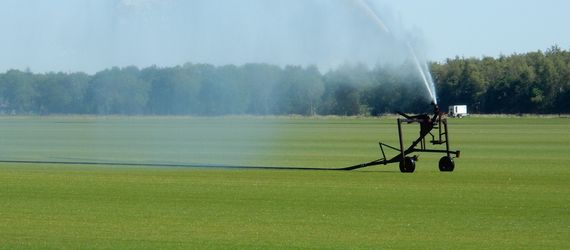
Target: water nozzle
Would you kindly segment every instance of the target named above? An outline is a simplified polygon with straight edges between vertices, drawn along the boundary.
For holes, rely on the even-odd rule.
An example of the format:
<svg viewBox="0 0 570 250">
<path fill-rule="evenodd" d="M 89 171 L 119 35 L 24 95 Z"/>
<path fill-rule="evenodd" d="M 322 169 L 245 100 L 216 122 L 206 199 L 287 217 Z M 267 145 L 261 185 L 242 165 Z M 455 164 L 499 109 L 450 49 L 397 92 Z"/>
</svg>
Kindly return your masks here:
<svg viewBox="0 0 570 250">
<path fill-rule="evenodd" d="M 432 100 L 431 104 L 433 107 L 433 111 L 435 115 L 439 115 L 440 114 L 440 110 L 438 105 L 433 101 Z"/>
</svg>

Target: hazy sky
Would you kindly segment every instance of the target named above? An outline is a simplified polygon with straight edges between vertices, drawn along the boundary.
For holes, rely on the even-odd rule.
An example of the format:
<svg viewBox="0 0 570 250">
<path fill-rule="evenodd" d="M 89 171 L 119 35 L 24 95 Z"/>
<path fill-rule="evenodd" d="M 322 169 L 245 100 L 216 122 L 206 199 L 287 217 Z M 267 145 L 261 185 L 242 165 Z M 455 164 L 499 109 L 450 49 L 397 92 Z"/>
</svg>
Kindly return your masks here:
<svg viewBox="0 0 570 250">
<path fill-rule="evenodd" d="M 570 1 L 566 0 L 432 0 L 428 1 L 420 0 L 395 0 L 387 2 L 409 30 L 414 27 L 422 31 L 430 47 L 429 58 L 436 60 L 440 60 L 458 55 L 468 57 L 474 56 L 479 57 L 484 55 L 495 56 L 502 54 L 522 53 L 531 51 L 544 50 L 556 44 L 565 49 L 570 49 L 570 32 L 568 32 L 570 23 Z"/>
<path fill-rule="evenodd" d="M 570 32 L 568 32 L 570 1 L 560 0 L 481 0 L 474 1 L 440 0 L 370 0 L 366 1 L 391 30 L 391 34 L 384 33 L 354 0 L 48 0 L 0 0 L 0 29 L 3 33 L 0 42 L 0 73 L 12 68 L 21 69 L 28 68 L 35 72 L 56 71 L 84 71 L 92 73 L 108 67 L 134 65 L 142 67 L 151 65 L 170 66 L 186 63 L 241 64 L 249 62 L 262 62 L 278 64 L 315 64 L 325 69 L 347 62 L 362 62 L 370 64 L 397 62 L 407 58 L 406 43 L 410 43 L 420 58 L 440 60 L 458 55 L 467 57 L 487 55 L 492 56 L 545 49 L 556 43 L 566 49 L 570 48 Z"/>
</svg>

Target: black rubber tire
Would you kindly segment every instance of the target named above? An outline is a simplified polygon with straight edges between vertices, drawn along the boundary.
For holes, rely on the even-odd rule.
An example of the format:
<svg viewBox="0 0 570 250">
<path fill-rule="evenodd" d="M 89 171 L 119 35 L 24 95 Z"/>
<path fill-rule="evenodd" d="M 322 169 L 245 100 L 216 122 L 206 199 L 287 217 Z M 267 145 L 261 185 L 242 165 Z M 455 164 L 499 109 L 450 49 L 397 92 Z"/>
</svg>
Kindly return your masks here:
<svg viewBox="0 0 570 250">
<path fill-rule="evenodd" d="M 404 162 L 400 162 L 400 171 L 403 173 L 413 173 L 415 169 L 415 162 L 414 158 L 410 157 L 405 157 L 404 160 Z"/>
<path fill-rule="evenodd" d="M 452 158 L 448 156 L 445 156 L 441 158 L 439 162 L 439 170 L 443 172 L 451 172 L 453 171 L 455 166 L 454 162 Z"/>
</svg>

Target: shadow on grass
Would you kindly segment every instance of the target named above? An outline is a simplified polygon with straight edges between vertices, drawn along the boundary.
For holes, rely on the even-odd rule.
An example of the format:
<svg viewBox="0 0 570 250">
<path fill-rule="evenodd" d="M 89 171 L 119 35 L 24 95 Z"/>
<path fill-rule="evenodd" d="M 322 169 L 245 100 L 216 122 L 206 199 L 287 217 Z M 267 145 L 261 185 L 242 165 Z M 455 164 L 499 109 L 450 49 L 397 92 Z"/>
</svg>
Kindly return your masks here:
<svg viewBox="0 0 570 250">
<path fill-rule="evenodd" d="M 354 167 L 328 168 L 305 167 L 291 166 L 259 166 L 237 165 L 214 164 L 192 163 L 146 163 L 124 162 L 98 161 L 85 161 L 81 160 L 71 161 L 24 160 L 0 160 L 0 163 L 21 164 L 46 164 L 69 165 L 100 165 L 123 166 L 136 166 L 159 167 L 173 167 L 196 168 L 205 168 L 212 169 L 210 168 L 225 169 L 240 169 L 263 170 L 291 170 L 314 171 L 349 171 L 359 169 Z M 388 171 L 367 170 L 363 171 L 356 171 L 359 172 L 400 172 L 398 171 Z"/>
</svg>

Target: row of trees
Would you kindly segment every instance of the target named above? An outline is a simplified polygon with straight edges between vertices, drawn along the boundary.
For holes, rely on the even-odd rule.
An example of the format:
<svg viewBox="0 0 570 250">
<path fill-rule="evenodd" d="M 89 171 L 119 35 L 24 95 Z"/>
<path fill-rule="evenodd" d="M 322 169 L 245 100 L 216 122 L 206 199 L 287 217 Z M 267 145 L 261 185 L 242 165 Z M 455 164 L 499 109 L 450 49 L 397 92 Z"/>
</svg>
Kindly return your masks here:
<svg viewBox="0 0 570 250">
<path fill-rule="evenodd" d="M 419 80 L 412 77 L 401 77 L 391 70 L 381 69 L 370 70 L 363 65 L 351 66 L 347 65 L 323 75 L 315 66 L 306 67 L 288 66 L 283 68 L 265 64 L 248 64 L 241 66 L 230 65 L 217 67 L 205 64 L 186 64 L 182 66 L 163 68 L 152 67 L 141 69 L 134 67 L 108 69 L 92 75 L 81 73 L 57 73 L 37 74 L 16 70 L 12 70 L 0 75 L 0 112 L 7 114 L 108 114 L 131 115 L 139 114 L 158 115 L 199 115 L 203 116 L 239 114 L 264 115 L 286 115 L 290 114 L 311 115 L 320 114 L 355 115 L 371 113 L 378 114 L 391 111 L 397 106 L 414 107 L 414 103 L 428 103 L 418 90 L 422 85 L 409 83 L 407 78 L 412 81 Z M 405 93 L 409 93 L 410 98 L 401 98 Z"/>
<path fill-rule="evenodd" d="M 281 67 L 265 64 L 256 64 L 217 66 L 205 64 L 186 64 L 182 66 L 164 68 L 152 67 L 141 69 L 133 67 L 107 69 L 92 75 L 81 73 L 55 73 L 35 74 L 28 71 L 10 70 L 0 76 L 0 112 L 4 114 L 71 114 L 168 115 L 227 115 L 231 114 L 272 115 L 298 114 L 303 115 L 378 115 L 399 110 L 410 112 L 421 112 L 429 108 L 427 93 L 412 64 L 396 66 L 379 66 L 371 69 L 363 65 L 344 65 L 323 75 L 315 66 L 303 67 L 293 66 Z M 441 106 L 452 104 L 468 104 L 471 112 L 482 113 L 570 113 L 570 52 L 555 46 L 545 52 L 536 52 L 491 58 L 457 58 L 430 65 L 437 87 Z"/>
<path fill-rule="evenodd" d="M 448 60 L 444 63 L 435 63 L 430 66 L 438 86 L 439 94 L 442 103 L 462 103 L 470 105 L 472 111 L 479 113 L 570 113 L 570 52 L 554 46 L 544 52 L 540 51 L 523 54 L 518 54 L 496 58 L 486 57 L 481 59 L 471 58 L 457 58 Z"/>
</svg>

